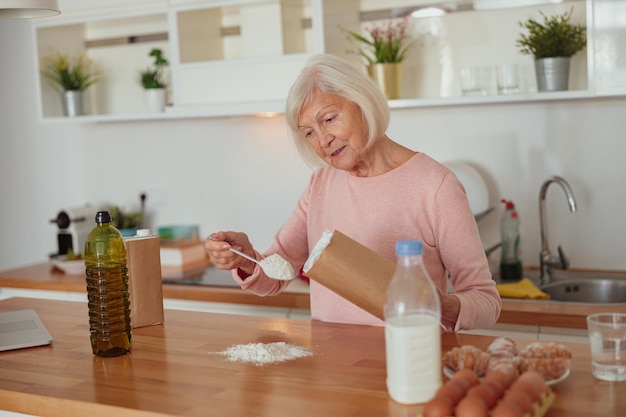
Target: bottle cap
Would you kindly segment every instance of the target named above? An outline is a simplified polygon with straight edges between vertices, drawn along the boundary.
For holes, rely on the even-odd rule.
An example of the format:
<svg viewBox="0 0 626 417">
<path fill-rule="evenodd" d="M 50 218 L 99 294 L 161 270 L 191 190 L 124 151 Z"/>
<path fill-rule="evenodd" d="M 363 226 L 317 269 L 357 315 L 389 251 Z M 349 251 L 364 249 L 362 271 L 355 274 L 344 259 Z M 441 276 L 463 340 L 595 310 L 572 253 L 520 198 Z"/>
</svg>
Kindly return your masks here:
<svg viewBox="0 0 626 417">
<path fill-rule="evenodd" d="M 150 235 L 150 229 L 138 229 L 136 232 L 136 236 L 141 237 L 151 236 Z"/>
<path fill-rule="evenodd" d="M 110 223 L 111 221 L 111 217 L 109 212 L 107 211 L 98 211 L 95 218 L 96 223 Z"/>
<path fill-rule="evenodd" d="M 504 203 L 506 208 L 507 209 L 512 210 L 510 209 L 515 209 L 515 206 L 512 200 L 501 199 L 501 203 Z"/>
<path fill-rule="evenodd" d="M 423 243 L 418 240 L 401 240 L 397 241 L 395 247 L 397 256 L 413 256 L 422 255 L 423 251 Z"/>
</svg>

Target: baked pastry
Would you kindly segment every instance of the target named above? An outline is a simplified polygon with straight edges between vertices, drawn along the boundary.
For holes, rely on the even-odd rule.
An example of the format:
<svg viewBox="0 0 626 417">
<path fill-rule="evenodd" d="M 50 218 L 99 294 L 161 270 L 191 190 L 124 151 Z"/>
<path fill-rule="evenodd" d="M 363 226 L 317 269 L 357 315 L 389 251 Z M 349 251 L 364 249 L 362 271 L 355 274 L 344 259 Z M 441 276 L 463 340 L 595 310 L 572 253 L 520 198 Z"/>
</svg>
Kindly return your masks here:
<svg viewBox="0 0 626 417">
<path fill-rule="evenodd" d="M 442 359 L 444 365 L 455 371 L 458 371 L 462 369 L 469 369 L 475 372 L 479 376 L 485 375 L 491 355 L 472 345 L 464 345 L 460 347 L 455 347 L 451 350 L 445 353 Z"/>
<path fill-rule="evenodd" d="M 444 365 L 456 372 L 462 369 L 470 369 L 480 377 L 491 371 L 496 371 L 510 377 L 516 377 L 526 371 L 535 371 L 548 380 L 559 379 L 570 367 L 569 359 L 573 356 L 571 352 L 564 344 L 553 342 L 532 342 L 520 350 L 512 339 L 505 337 L 497 337 L 488 347 L 486 352 L 473 345 L 466 345 L 455 347 L 444 354 L 442 361 Z"/>
<path fill-rule="evenodd" d="M 517 378 L 522 372 L 522 368 L 524 364 L 524 359 L 520 357 L 516 356 L 494 356 L 492 355 L 488 363 L 487 372 L 497 371 L 507 376 L 512 380 Z"/>
<path fill-rule="evenodd" d="M 511 339 L 507 337 L 498 337 L 488 346 L 487 351 L 490 355 L 500 357 L 514 357 L 518 355 L 519 351 L 517 346 L 515 342 Z"/>
<path fill-rule="evenodd" d="M 567 347 L 560 343 L 552 342 L 532 342 L 519 352 L 519 356 L 526 358 L 566 358 L 570 359 L 572 357 L 572 353 Z"/>
<path fill-rule="evenodd" d="M 522 372 L 529 371 L 535 371 L 545 378 L 545 380 L 552 380 L 560 378 L 569 369 L 570 363 L 569 359 L 561 357 L 545 358 L 533 357 L 535 358 L 525 358 L 522 367 Z"/>
</svg>

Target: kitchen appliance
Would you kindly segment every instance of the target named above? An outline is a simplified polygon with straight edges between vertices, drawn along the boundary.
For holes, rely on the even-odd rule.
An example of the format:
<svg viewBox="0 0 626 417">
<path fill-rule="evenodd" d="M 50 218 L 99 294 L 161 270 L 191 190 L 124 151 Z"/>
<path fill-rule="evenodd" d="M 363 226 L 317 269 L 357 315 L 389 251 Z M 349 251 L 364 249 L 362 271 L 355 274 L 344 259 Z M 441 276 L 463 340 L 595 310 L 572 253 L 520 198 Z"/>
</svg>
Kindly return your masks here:
<svg viewBox="0 0 626 417">
<path fill-rule="evenodd" d="M 95 216 L 98 209 L 88 206 L 77 207 L 60 210 L 55 218 L 50 220 L 50 223 L 56 223 L 58 230 L 57 238 L 58 246 L 58 252 L 50 256 L 66 255 L 70 249 L 76 254 L 82 254 L 87 237 L 93 226 Z"/>
</svg>

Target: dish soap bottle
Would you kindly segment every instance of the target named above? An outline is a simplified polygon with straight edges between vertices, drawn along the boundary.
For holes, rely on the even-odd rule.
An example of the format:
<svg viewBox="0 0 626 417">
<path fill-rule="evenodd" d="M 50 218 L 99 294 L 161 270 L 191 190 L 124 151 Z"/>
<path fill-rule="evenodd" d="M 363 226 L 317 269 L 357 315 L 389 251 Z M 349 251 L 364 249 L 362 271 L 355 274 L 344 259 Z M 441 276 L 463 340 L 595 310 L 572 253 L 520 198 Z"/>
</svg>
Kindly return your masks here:
<svg viewBox="0 0 626 417">
<path fill-rule="evenodd" d="M 92 350 L 95 355 L 105 357 L 110 357 L 123 355 L 131 351 L 131 332 L 129 290 L 126 260 L 126 252 L 123 239 L 118 229 L 111 225 L 111 217 L 109 211 L 98 211 L 95 220 L 97 225 L 89 234 L 85 244 L 84 255 L 85 259 L 90 329 Z"/>
<path fill-rule="evenodd" d="M 387 375 L 387 386 L 390 396 L 396 401 L 403 404 L 414 404 L 427 402 L 441 385 L 441 330 L 440 325 L 441 311 L 438 293 L 422 262 L 423 243 L 417 240 L 401 240 L 396 243 L 397 267 L 387 289 L 384 309 Z"/>
<path fill-rule="evenodd" d="M 500 279 L 503 281 L 519 281 L 522 277 L 522 264 L 520 258 L 520 238 L 519 229 L 520 221 L 518 213 L 515 208 L 513 201 L 501 199 L 501 202 L 505 204 L 505 210 L 501 222 L 501 245 Z"/>
</svg>

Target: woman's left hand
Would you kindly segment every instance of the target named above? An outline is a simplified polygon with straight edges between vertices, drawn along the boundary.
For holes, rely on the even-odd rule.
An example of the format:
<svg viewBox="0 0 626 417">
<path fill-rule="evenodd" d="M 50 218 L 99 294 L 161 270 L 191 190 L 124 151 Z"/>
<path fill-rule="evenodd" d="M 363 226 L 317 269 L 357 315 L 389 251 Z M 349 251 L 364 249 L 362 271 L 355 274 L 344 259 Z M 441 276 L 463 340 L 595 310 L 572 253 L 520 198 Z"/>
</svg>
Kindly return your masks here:
<svg viewBox="0 0 626 417">
<path fill-rule="evenodd" d="M 445 293 L 439 292 L 440 301 L 441 305 L 441 314 L 443 319 L 452 323 L 456 323 L 457 321 L 460 310 L 460 300 L 456 295 L 452 294 Z"/>
</svg>

